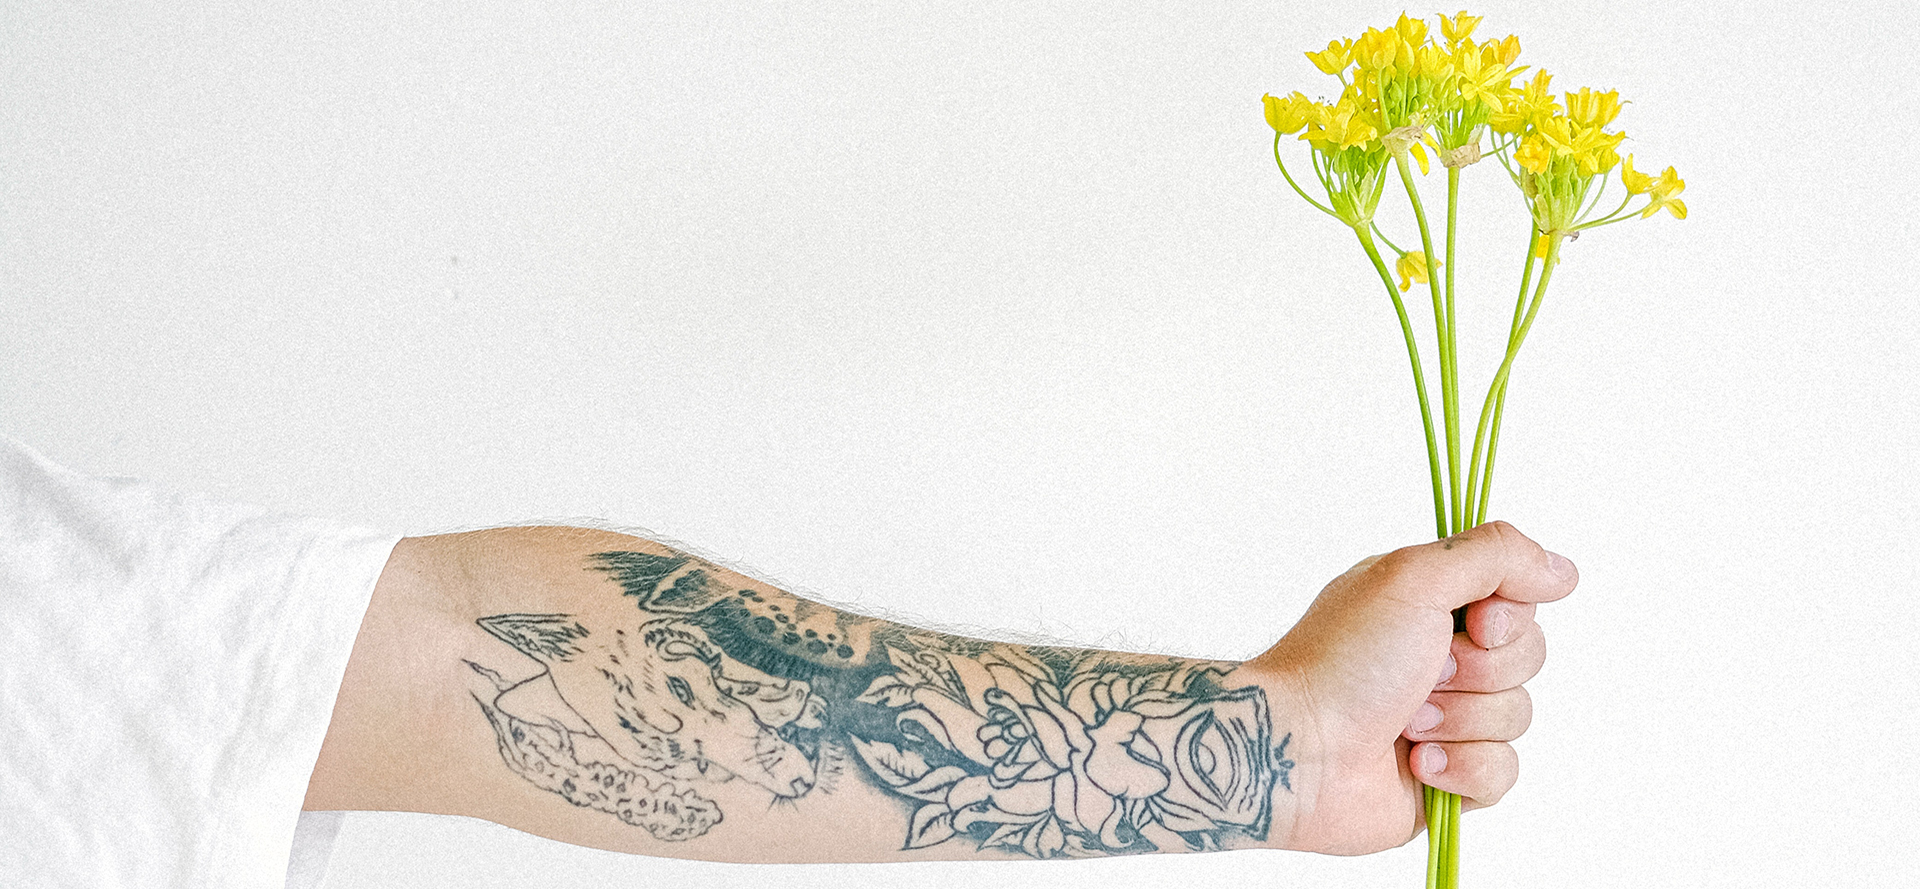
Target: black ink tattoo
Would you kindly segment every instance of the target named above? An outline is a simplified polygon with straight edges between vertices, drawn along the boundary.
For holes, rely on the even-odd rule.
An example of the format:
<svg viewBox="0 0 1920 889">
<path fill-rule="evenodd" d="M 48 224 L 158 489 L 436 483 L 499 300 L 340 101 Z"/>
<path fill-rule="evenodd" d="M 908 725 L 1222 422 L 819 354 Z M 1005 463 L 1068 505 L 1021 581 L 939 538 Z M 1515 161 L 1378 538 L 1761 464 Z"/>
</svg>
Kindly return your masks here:
<svg viewBox="0 0 1920 889">
<path fill-rule="evenodd" d="M 542 789 L 556 793 L 574 805 L 612 814 L 662 840 L 675 841 L 701 836 L 722 817 L 717 805 L 667 778 L 666 770 L 637 769 L 615 752 L 562 703 L 552 699 L 555 694 L 546 673 L 516 685 L 484 667 L 468 662 L 469 667 L 493 684 L 496 694 L 474 696 L 495 732 L 502 756 L 509 768 Z M 531 721 L 505 712 L 504 706 L 515 706 L 539 721 Z"/>
<path fill-rule="evenodd" d="M 849 731 L 853 748 L 874 775 L 898 793 L 918 801 L 904 847 L 917 848 L 959 837 L 1040 857 L 1215 848 L 1230 833 L 1264 839 L 1269 823 L 1274 764 L 1269 755 L 1269 721 L 1264 694 L 1257 687 L 1223 690 L 1214 681 L 1225 672 L 1219 665 L 1175 661 L 1159 667 L 1105 662 L 1100 655 L 998 645 L 977 654 L 954 651 L 933 641 L 916 651 L 890 651 L 896 670 L 878 676 L 855 701 L 888 711 L 892 720 L 862 720 L 881 732 Z"/>
<path fill-rule="evenodd" d="M 589 568 L 607 573 L 639 607 L 632 623 L 589 627 L 568 614 L 502 614 L 479 619 L 481 628 L 541 664 L 544 671 L 516 683 L 479 664 L 470 665 L 487 683 L 476 695 L 510 770 L 575 805 L 610 813 L 666 841 L 699 837 L 723 819 L 719 807 L 693 790 L 694 782 L 739 779 L 764 789 L 773 800 L 805 796 L 855 761 L 858 773 L 908 805 L 907 850 L 958 841 L 1044 858 L 1219 847 L 1230 835 L 1265 839 L 1274 785 L 1290 791 L 1289 734 L 1274 745 L 1266 697 L 1258 687 L 1223 688 L 1225 665 L 1179 659 L 1114 661 L 1101 652 L 986 642 L 918 631 L 754 588 L 729 589 L 707 565 L 689 556 L 610 551 L 593 556 Z"/>
<path fill-rule="evenodd" d="M 1291 792 L 1290 779 L 1290 772 L 1295 766 L 1295 762 L 1286 757 L 1286 748 L 1291 739 L 1291 733 L 1288 733 L 1273 751 L 1273 762 L 1277 778 L 1283 789 Z"/>
</svg>

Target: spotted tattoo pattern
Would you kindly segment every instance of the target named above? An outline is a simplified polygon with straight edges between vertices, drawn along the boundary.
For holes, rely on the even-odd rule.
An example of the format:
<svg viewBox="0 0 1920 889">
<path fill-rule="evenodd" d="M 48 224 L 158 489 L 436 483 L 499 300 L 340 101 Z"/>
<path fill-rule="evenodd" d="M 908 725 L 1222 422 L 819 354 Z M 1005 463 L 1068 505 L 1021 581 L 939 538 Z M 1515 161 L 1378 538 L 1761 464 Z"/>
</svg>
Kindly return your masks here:
<svg viewBox="0 0 1920 889">
<path fill-rule="evenodd" d="M 718 805 L 700 794 L 702 783 L 735 780 L 752 784 L 774 801 L 830 791 L 837 779 L 866 781 L 897 799 L 906 817 L 902 849 L 957 843 L 1044 858 L 1218 848 L 1231 837 L 1266 838 L 1275 786 L 1290 791 L 1289 734 L 1276 739 L 1262 690 L 1221 686 L 1228 665 L 1175 658 L 1115 658 L 1099 651 L 987 642 L 917 630 L 811 603 L 774 590 L 724 585 L 711 565 L 681 553 L 605 552 L 590 557 L 588 569 L 605 573 L 636 606 L 630 618 L 603 625 L 566 614 L 496 614 L 478 619 L 480 628 L 539 664 L 539 672 L 516 681 L 490 666 L 472 663 L 476 699 L 509 770 L 574 805 L 600 811 L 670 842 L 702 836 L 725 819 Z"/>
</svg>

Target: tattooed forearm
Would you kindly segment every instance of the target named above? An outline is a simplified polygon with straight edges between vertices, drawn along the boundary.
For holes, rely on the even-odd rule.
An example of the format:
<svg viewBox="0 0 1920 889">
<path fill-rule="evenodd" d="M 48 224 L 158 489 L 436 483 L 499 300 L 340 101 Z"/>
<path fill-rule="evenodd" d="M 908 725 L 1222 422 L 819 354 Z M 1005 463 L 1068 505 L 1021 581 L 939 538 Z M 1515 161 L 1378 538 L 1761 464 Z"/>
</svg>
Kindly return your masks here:
<svg viewBox="0 0 1920 889">
<path fill-rule="evenodd" d="M 761 789 L 769 802 L 831 792 L 836 772 L 898 799 L 907 815 L 898 841 L 905 850 L 959 843 L 1044 858 L 1218 848 L 1231 837 L 1266 839 L 1275 789 L 1290 790 L 1289 733 L 1276 737 L 1266 695 L 1258 686 L 1228 688 L 1221 683 L 1233 664 L 981 641 L 918 630 L 810 603 L 764 586 L 726 584 L 720 570 L 688 555 L 618 551 L 593 554 L 585 568 L 605 573 L 633 608 L 582 614 L 497 614 L 478 619 L 480 627 L 545 668 L 517 682 L 477 662 L 475 699 L 497 738 L 501 757 L 516 774 L 573 804 L 612 815 L 665 841 L 704 835 L 726 817 L 701 791 L 702 783 L 738 779 Z"/>
</svg>

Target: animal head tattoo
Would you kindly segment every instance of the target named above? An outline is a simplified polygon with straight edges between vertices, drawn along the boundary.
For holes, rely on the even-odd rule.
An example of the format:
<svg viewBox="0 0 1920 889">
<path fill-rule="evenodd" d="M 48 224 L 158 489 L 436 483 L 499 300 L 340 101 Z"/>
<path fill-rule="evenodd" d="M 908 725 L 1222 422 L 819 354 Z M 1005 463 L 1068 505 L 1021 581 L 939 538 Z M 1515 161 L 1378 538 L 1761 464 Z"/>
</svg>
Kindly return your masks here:
<svg viewBox="0 0 1920 889">
<path fill-rule="evenodd" d="M 546 666 L 543 681 L 501 692 L 491 704 L 503 713 L 566 727 L 575 734 L 589 734 L 630 765 L 669 775 L 741 778 L 784 798 L 805 794 L 816 784 L 817 735 L 825 705 L 805 681 L 772 676 L 729 657 L 699 627 L 670 617 L 607 632 L 591 632 L 567 615 L 505 614 L 479 619 L 480 627 Z"/>
</svg>

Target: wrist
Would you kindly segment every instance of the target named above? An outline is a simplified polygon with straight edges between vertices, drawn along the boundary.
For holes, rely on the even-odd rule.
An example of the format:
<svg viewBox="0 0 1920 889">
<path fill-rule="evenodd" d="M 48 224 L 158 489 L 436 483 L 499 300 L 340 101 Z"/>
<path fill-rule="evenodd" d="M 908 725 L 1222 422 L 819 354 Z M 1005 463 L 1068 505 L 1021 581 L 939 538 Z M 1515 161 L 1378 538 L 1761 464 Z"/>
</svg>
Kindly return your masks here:
<svg viewBox="0 0 1920 889">
<path fill-rule="evenodd" d="M 1321 769 L 1317 756 L 1317 736 L 1301 683 L 1295 673 L 1273 662 L 1270 658 L 1264 657 L 1242 663 L 1221 680 L 1225 688 L 1257 687 L 1266 699 L 1270 732 L 1265 770 L 1272 786 L 1268 789 L 1271 813 L 1267 832 L 1260 847 L 1312 851 L 1301 844 L 1303 824 L 1309 819 Z"/>
</svg>

